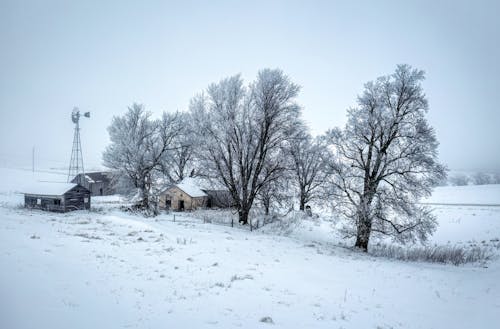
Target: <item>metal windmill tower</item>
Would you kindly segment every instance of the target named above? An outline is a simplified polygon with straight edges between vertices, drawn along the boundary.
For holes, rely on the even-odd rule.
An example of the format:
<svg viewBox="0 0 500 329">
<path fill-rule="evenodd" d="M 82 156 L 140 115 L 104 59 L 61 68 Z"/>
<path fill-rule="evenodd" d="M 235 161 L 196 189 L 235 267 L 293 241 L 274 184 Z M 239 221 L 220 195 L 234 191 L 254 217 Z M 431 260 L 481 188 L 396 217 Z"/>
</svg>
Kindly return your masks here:
<svg viewBox="0 0 500 329">
<path fill-rule="evenodd" d="M 75 125 L 74 133 L 73 144 L 70 162 L 68 176 L 68 183 L 76 176 L 80 173 L 84 173 L 83 158 L 81 144 L 80 135 L 79 120 L 81 115 L 79 110 L 76 106 L 72 112 L 71 117 L 72 121 Z M 85 117 L 90 118 L 90 112 L 86 112 L 82 115 Z M 81 184 L 84 182 L 77 182 Z"/>
</svg>

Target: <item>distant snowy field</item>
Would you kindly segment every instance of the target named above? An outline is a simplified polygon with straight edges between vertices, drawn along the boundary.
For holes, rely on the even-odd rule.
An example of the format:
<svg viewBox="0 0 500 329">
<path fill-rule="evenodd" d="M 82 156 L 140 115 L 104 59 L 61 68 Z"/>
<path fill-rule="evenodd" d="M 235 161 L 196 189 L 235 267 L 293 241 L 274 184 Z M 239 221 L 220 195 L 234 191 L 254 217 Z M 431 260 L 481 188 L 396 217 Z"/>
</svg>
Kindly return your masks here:
<svg viewBox="0 0 500 329">
<path fill-rule="evenodd" d="M 490 185 L 478 185 L 456 186 L 444 186 L 436 188 L 432 196 L 423 201 L 432 204 L 464 204 L 487 205 L 495 205 L 500 206 L 500 184 L 492 184 Z"/>
<path fill-rule="evenodd" d="M 497 257 L 486 265 L 474 264 L 459 266 L 403 262 L 365 255 L 337 246 L 339 238 L 332 222 L 317 220 L 300 221 L 289 234 L 277 236 L 263 230 L 255 232 L 213 224 L 205 224 L 191 214 L 177 214 L 175 223 L 171 213 L 148 219 L 123 213 L 116 209 L 122 200 L 116 196 L 91 199 L 95 211 L 57 214 L 23 209 L 21 192 L 36 180 L 65 181 L 65 175 L 0 168 L 0 328 L 265 328 L 269 327 L 290 328 L 484 328 L 500 321 L 500 261 Z M 426 202 L 431 203 L 440 225 L 430 243 L 455 244 L 488 243 L 500 238 L 500 207 L 492 205 L 500 203 L 500 185 L 438 188 Z"/>
</svg>

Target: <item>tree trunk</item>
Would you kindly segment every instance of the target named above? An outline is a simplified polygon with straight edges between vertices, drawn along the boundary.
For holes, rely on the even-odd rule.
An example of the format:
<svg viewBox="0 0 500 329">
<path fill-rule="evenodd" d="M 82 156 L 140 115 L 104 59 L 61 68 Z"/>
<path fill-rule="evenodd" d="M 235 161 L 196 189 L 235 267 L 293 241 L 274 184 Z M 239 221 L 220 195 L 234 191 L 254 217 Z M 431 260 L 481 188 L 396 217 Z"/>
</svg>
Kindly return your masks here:
<svg viewBox="0 0 500 329">
<path fill-rule="evenodd" d="M 248 217 L 249 213 L 247 209 L 240 209 L 239 212 L 239 222 L 241 225 L 245 225 L 248 224 Z"/>
<path fill-rule="evenodd" d="M 150 194 L 151 184 L 149 179 L 148 176 L 144 176 L 142 180 L 140 186 L 141 191 L 142 195 L 141 205 L 143 209 L 148 210 L 150 207 Z"/>
<path fill-rule="evenodd" d="M 359 223 L 357 227 L 357 232 L 355 246 L 356 248 L 360 248 L 363 252 L 367 252 L 368 250 L 368 244 L 371 232 L 371 223 L 363 218 L 359 218 Z"/>
<path fill-rule="evenodd" d="M 142 208 L 144 209 L 148 209 L 149 207 L 149 190 L 146 185 L 141 187 L 142 193 L 142 202 L 141 200 Z"/>
<path fill-rule="evenodd" d="M 265 199 L 263 203 L 264 205 L 265 212 L 265 216 L 269 216 L 270 202 L 270 200 L 269 199 Z"/>
<path fill-rule="evenodd" d="M 304 192 L 301 192 L 300 194 L 299 209 L 300 211 L 304 211 L 305 209 L 305 202 L 306 204 L 305 199 Z"/>
</svg>

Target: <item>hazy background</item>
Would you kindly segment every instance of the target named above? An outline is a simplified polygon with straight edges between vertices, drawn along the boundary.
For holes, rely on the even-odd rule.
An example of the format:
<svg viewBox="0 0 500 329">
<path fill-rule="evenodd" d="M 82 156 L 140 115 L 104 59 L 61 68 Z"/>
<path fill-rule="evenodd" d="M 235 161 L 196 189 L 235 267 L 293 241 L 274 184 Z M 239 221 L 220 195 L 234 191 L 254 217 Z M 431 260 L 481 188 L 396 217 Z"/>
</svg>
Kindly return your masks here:
<svg viewBox="0 0 500 329">
<path fill-rule="evenodd" d="M 246 1 L 183 1 L 168 3 L 164 1 L 0 1 L 0 165 L 31 167 L 31 148 L 35 146 L 37 164 L 60 168 L 68 167 L 74 130 L 69 116 L 74 105 L 91 112 L 91 119 L 82 118 L 81 134 L 86 168 L 101 167 L 101 154 L 108 142 L 107 128 L 113 116 L 123 114 L 131 103 L 139 102 L 155 113 L 187 109 L 191 97 L 209 84 L 227 76 L 239 73 L 248 81 L 255 77 L 259 69 L 280 67 L 302 88 L 299 100 L 304 107 L 304 117 L 316 134 L 345 123 L 346 108 L 353 105 L 365 82 L 392 72 L 398 63 L 408 63 L 427 72 L 424 88 L 430 101 L 429 120 L 436 130 L 440 143 L 440 158 L 453 170 L 500 170 L 500 112 L 498 97 L 500 93 L 500 7 L 496 1 Z"/>
</svg>

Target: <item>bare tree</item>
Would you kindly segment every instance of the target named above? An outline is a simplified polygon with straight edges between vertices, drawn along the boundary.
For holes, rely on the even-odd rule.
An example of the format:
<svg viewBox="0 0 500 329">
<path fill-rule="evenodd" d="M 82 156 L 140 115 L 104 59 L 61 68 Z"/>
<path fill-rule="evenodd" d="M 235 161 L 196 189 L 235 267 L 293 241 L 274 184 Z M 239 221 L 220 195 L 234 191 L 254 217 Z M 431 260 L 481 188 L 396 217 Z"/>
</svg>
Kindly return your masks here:
<svg viewBox="0 0 500 329">
<path fill-rule="evenodd" d="M 104 165 L 128 177 L 135 187 L 141 191 L 141 201 L 139 206 L 147 211 L 154 210 L 152 190 L 156 180 L 155 174 L 159 172 L 162 156 L 169 150 L 174 149 L 173 141 L 181 130 L 177 114 L 164 113 L 161 119 L 153 120 L 150 113 L 145 111 L 143 105 L 133 104 L 125 115 L 114 117 L 111 124 L 108 128 L 111 143 L 104 152 L 103 157 Z"/>
<path fill-rule="evenodd" d="M 469 184 L 470 180 L 470 179 L 467 175 L 463 174 L 456 174 L 450 177 L 449 178 L 450 184 L 454 186 L 464 186 Z"/>
<path fill-rule="evenodd" d="M 273 159 L 288 136 L 285 132 L 296 123 L 301 110 L 294 100 L 300 90 L 282 71 L 266 69 L 259 72 L 256 81 L 245 88 L 240 76 L 235 76 L 210 85 L 207 90 L 207 95 L 201 95 L 192 99 L 191 110 L 197 124 L 196 130 L 204 140 L 206 145 L 200 153 L 200 159 L 207 174 L 229 190 L 239 213 L 239 223 L 247 224 L 250 210 L 259 191 L 265 186 L 278 178 L 285 168 L 283 161 L 268 161 Z"/>
<path fill-rule="evenodd" d="M 332 200 L 339 212 L 349 220 L 345 232 L 356 237 L 355 246 L 367 252 L 370 236 L 374 233 L 391 236 L 402 242 L 419 239 L 424 241 L 435 228 L 436 222 L 429 209 L 417 203 L 420 198 L 430 195 L 432 188 L 445 174 L 445 168 L 437 162 L 437 142 L 434 130 L 428 124 L 424 116 L 428 109 L 428 104 L 420 84 L 424 77 L 424 71 L 413 69 L 407 65 L 399 65 L 394 74 L 381 77 L 375 81 L 366 84 L 364 92 L 358 99 L 358 106 L 348 111 L 348 122 L 343 130 L 335 129 L 329 132 L 332 155 L 329 165 Z"/>
<path fill-rule="evenodd" d="M 500 173 L 496 173 L 493 175 L 492 182 L 494 184 L 500 184 Z"/>
<path fill-rule="evenodd" d="M 286 150 L 290 158 L 290 168 L 293 174 L 293 179 L 298 190 L 299 206 L 299 210 L 304 210 L 307 203 L 319 196 L 318 192 L 325 179 L 325 161 L 324 163 L 326 145 L 323 145 L 321 137 L 315 139 L 304 129 L 299 130 L 289 141 Z"/>
<path fill-rule="evenodd" d="M 486 173 L 482 172 L 477 172 L 472 176 L 472 180 L 473 184 L 478 185 L 485 185 L 490 184 L 492 183 L 492 179 L 490 175 Z"/>
</svg>

